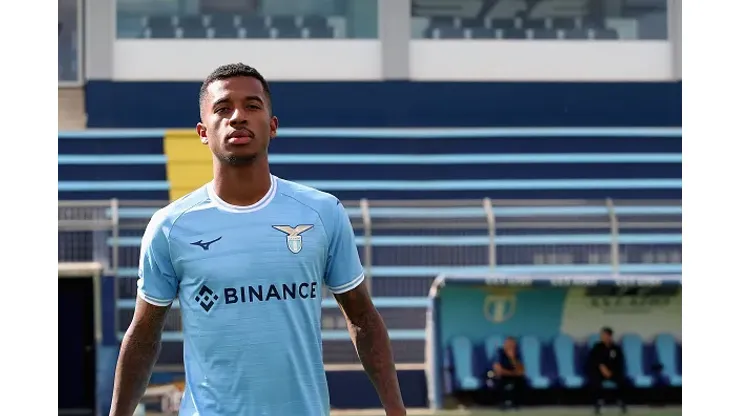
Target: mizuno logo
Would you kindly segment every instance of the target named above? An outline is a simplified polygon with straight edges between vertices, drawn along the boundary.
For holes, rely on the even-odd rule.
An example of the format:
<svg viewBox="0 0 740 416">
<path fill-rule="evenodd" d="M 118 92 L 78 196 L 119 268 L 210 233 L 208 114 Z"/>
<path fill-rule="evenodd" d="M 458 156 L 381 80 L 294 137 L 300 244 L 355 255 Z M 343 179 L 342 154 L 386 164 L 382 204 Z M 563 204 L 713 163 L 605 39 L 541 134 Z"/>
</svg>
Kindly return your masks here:
<svg viewBox="0 0 740 416">
<path fill-rule="evenodd" d="M 292 253 L 296 254 L 302 250 L 302 238 L 301 234 L 313 228 L 315 226 L 312 224 L 308 225 L 304 224 L 293 227 L 285 225 L 272 225 L 273 228 L 286 234 L 286 242 L 289 249 Z"/>
<path fill-rule="evenodd" d="M 204 251 L 208 251 L 210 247 L 210 245 L 222 239 L 222 237 L 219 237 L 215 239 L 207 242 L 203 242 L 203 240 L 201 240 L 194 242 L 192 242 L 189 244 L 201 247 Z"/>
</svg>

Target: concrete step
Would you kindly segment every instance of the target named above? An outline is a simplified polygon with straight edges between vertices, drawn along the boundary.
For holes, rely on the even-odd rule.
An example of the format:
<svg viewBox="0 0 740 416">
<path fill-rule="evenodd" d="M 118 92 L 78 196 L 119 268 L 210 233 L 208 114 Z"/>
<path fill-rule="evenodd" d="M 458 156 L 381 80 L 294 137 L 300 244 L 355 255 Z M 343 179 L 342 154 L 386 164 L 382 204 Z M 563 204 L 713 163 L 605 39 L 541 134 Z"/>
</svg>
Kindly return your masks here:
<svg viewBox="0 0 740 416">
<path fill-rule="evenodd" d="M 58 88 L 58 103 L 59 107 L 58 116 L 58 130 L 81 130 L 86 128 L 85 95 L 83 87 L 75 87 L 73 88 Z"/>
</svg>

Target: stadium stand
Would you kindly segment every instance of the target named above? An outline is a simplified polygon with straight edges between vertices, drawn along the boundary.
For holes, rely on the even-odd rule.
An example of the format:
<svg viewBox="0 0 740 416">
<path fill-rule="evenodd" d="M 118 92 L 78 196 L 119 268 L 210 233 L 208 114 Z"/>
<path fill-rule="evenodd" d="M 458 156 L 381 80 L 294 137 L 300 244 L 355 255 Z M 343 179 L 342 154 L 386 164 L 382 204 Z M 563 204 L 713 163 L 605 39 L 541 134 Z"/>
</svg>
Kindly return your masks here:
<svg viewBox="0 0 740 416">
<path fill-rule="evenodd" d="M 461 136 L 451 133 L 444 137 L 431 137 L 427 140 L 420 134 L 404 130 L 382 132 L 383 137 L 373 137 L 372 130 L 357 137 L 353 131 L 331 130 L 295 131 L 285 129 L 271 147 L 271 161 L 278 176 L 314 185 L 333 193 L 343 200 L 376 199 L 553 199 L 566 198 L 589 199 L 616 198 L 681 199 L 681 152 L 680 131 L 675 129 L 602 129 L 528 130 L 484 129 Z M 210 158 L 192 131 L 153 131 L 72 133 L 59 136 L 60 170 L 59 199 L 93 199 L 164 200 L 177 199 L 208 181 L 211 174 Z M 336 176 L 337 171 L 344 172 L 340 181 Z M 358 164 L 368 169 L 354 169 Z"/>
<path fill-rule="evenodd" d="M 482 198 L 544 200 L 558 198 L 593 200 L 613 195 L 620 196 L 614 209 L 620 219 L 623 271 L 644 273 L 680 271 L 680 207 L 673 202 L 680 198 L 680 132 L 673 130 L 631 130 L 641 137 L 615 137 L 601 130 L 571 130 L 571 136 L 514 137 L 505 130 L 491 130 L 491 135 L 473 139 L 463 137 L 396 139 L 321 135 L 308 139 L 287 129 L 285 136 L 275 141 L 272 161 L 276 175 L 325 188 L 344 199 L 356 227 L 361 255 L 372 274 L 373 289 L 390 330 L 395 331 L 399 362 L 416 363 L 423 361 L 423 333 L 427 294 L 433 277 L 449 270 L 488 270 L 490 242 Z M 116 241 L 107 240 L 119 250 L 119 320 L 122 332 L 132 313 L 139 242 L 144 226 L 155 209 L 208 181 L 210 174 L 210 157 L 192 133 L 167 132 L 59 134 L 59 200 L 119 198 L 140 203 L 123 203 L 119 211 L 121 232 Z M 611 271 L 608 211 L 602 199 L 601 206 L 527 207 L 494 207 L 498 230 L 496 238 L 498 270 L 513 272 L 597 273 Z M 410 199 L 472 199 L 462 206 L 407 208 L 397 202 L 383 207 L 383 201 Z M 356 362 L 356 356 L 348 343 L 327 341 L 326 354 L 328 362 Z M 325 328 L 330 335 L 343 329 L 341 315 L 332 301 L 325 301 Z M 365 250 L 363 213 L 357 199 L 369 197 L 372 235 L 369 252 Z M 181 351 L 177 343 L 164 351 L 162 361 L 173 365 L 181 361 Z M 650 195 L 653 204 L 632 206 L 629 200 Z M 169 329 L 177 342 L 179 326 L 176 310 Z M 594 215 L 592 229 L 585 235 L 582 226 L 586 215 Z M 516 224 L 536 219 L 543 224 L 534 228 Z M 612 149 L 610 153 L 596 154 L 588 143 L 597 143 L 600 150 Z M 449 153 L 452 148 L 465 148 L 465 154 Z M 551 228 L 547 222 L 563 222 L 561 227 Z M 405 225 L 398 223 L 398 216 L 407 218 Z M 454 181 L 454 187 L 447 188 L 444 181 Z M 603 235 L 591 234 L 603 226 Z M 352 169 L 358 162 L 367 169 Z M 414 217 L 425 221 L 414 225 Z M 345 172 L 339 180 L 336 171 Z M 618 185 L 609 190 L 608 182 Z"/>
<path fill-rule="evenodd" d="M 495 2 L 483 0 L 413 0 L 412 5 L 412 35 L 416 38 L 443 39 L 568 40 L 667 39 L 667 31 L 665 2 L 655 1 L 627 2 L 597 2 L 586 0 L 508 0 Z M 352 19 L 348 17 L 347 2 L 313 1 L 270 1 L 260 11 L 249 1 L 241 7 L 218 8 L 211 5 L 204 7 L 177 8 L 174 4 L 153 6 L 147 3 L 122 1 L 118 24 L 119 36 L 125 38 L 170 39 L 224 38 L 285 39 L 305 38 L 310 39 L 344 38 L 351 34 Z"/>
<path fill-rule="evenodd" d="M 158 6 L 148 3 L 132 2 L 121 2 L 118 18 L 118 36 L 123 38 L 166 39 L 200 39 L 204 38 L 219 39 L 240 38 L 263 39 L 324 39 L 348 37 L 347 17 L 347 3 L 321 0 L 301 1 L 287 1 L 279 0 L 265 3 L 259 12 L 254 4 L 247 2 L 238 3 L 204 4 L 182 10 L 174 4 L 169 4 Z"/>
</svg>

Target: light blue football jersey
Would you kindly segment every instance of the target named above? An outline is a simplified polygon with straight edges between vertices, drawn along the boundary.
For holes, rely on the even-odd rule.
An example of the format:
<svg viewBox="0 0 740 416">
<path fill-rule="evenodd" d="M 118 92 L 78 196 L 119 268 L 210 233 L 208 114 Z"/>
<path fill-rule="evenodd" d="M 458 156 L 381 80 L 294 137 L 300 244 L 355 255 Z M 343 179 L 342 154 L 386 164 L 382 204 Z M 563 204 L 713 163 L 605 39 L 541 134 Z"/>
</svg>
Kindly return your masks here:
<svg viewBox="0 0 740 416">
<path fill-rule="evenodd" d="M 165 306 L 179 298 L 183 326 L 186 385 L 179 415 L 220 416 L 252 415 L 287 416 L 329 416 L 329 397 L 322 356 L 321 317 L 322 288 L 326 287 L 335 293 L 346 292 L 360 285 L 364 277 L 349 218 L 340 202 L 332 195 L 273 176 L 271 188 L 264 198 L 252 206 L 242 207 L 231 205 L 220 199 L 209 184 L 161 209 L 152 218 L 143 237 L 139 274 L 139 296 L 151 304 Z"/>
</svg>

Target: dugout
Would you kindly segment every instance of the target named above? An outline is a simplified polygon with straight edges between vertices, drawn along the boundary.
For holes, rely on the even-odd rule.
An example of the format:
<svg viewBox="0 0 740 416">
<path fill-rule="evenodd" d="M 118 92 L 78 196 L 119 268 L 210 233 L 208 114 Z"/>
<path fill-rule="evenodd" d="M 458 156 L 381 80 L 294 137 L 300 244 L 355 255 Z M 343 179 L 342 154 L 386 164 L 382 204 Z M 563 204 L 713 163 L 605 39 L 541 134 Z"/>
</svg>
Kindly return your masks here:
<svg viewBox="0 0 740 416">
<path fill-rule="evenodd" d="M 529 389 L 538 393 L 528 395 L 530 404 L 556 405 L 585 404 L 589 402 L 583 368 L 586 353 L 598 339 L 598 330 L 604 326 L 611 326 L 624 351 L 626 374 L 632 385 L 628 399 L 631 403 L 671 402 L 680 400 L 681 378 L 681 275 L 622 275 L 442 276 L 435 279 L 430 291 L 430 307 L 427 318 L 427 336 L 426 369 L 430 408 L 437 409 L 455 407 L 461 404 L 494 404 L 497 399 L 484 373 L 491 365 L 505 337 L 512 336 L 518 339 L 518 345 Z"/>
<path fill-rule="evenodd" d="M 58 391 L 59 415 L 83 415 L 96 413 L 96 360 L 97 346 L 102 340 L 100 297 L 98 295 L 102 270 L 100 263 L 62 263 L 58 264 L 59 336 L 58 363 L 59 381 Z"/>
<path fill-rule="evenodd" d="M 58 391 L 59 415 L 76 415 L 107 414 L 109 409 L 113 378 L 118 350 L 113 327 L 114 302 L 103 301 L 114 299 L 114 278 L 105 275 L 105 268 L 100 262 L 72 262 L 58 264 L 59 338 Z"/>
</svg>

